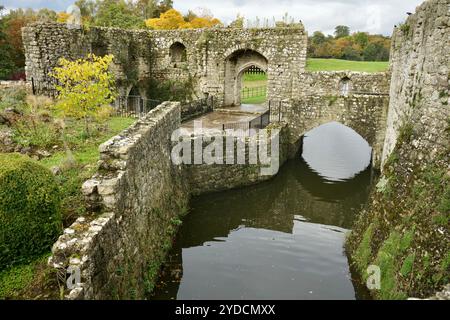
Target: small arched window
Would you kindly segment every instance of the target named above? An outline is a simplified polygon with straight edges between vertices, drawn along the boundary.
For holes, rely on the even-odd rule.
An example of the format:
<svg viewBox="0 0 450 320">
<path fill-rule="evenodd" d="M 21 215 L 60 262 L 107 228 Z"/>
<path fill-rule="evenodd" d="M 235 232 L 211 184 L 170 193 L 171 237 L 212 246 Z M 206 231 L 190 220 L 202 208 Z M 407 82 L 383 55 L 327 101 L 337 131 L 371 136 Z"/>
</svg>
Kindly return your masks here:
<svg viewBox="0 0 450 320">
<path fill-rule="evenodd" d="M 351 82 L 350 78 L 346 77 L 345 77 L 341 79 L 339 83 L 339 87 L 340 95 L 344 96 L 348 96 L 350 92 L 351 88 Z"/>
<path fill-rule="evenodd" d="M 170 54 L 171 62 L 174 63 L 185 62 L 187 59 L 186 47 L 181 43 L 180 42 L 176 42 L 170 46 Z"/>
</svg>

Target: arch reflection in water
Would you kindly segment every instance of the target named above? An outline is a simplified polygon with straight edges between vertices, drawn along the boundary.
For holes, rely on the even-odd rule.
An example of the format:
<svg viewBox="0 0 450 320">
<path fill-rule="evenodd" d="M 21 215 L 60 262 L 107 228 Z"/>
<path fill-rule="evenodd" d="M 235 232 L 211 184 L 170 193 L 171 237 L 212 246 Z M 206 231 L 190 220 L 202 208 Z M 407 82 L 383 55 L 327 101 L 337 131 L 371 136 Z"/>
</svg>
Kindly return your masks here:
<svg viewBox="0 0 450 320">
<path fill-rule="evenodd" d="M 243 189 L 201 196 L 192 200 L 190 213 L 185 219 L 163 272 L 152 299 L 351 299 L 365 297 L 365 293 L 356 289 L 351 280 L 351 275 L 343 248 L 345 233 L 351 226 L 360 208 L 367 200 L 371 175 L 370 167 L 358 173 L 360 166 L 355 166 L 354 178 L 345 180 L 341 174 L 339 181 L 331 182 L 309 168 L 315 163 L 308 164 L 299 156 L 283 166 L 278 176 L 269 182 Z M 308 144 L 314 139 L 305 139 L 303 157 L 308 158 Z M 325 129 L 322 133 L 322 141 L 332 141 L 326 136 L 331 132 Z"/>
<path fill-rule="evenodd" d="M 352 178 L 359 173 L 363 171 L 370 165 L 372 149 L 366 141 L 353 130 L 337 122 L 331 122 L 314 129 L 305 134 L 303 141 L 303 157 L 312 170 L 316 172 L 330 182 L 335 182 L 344 181 Z"/>
</svg>

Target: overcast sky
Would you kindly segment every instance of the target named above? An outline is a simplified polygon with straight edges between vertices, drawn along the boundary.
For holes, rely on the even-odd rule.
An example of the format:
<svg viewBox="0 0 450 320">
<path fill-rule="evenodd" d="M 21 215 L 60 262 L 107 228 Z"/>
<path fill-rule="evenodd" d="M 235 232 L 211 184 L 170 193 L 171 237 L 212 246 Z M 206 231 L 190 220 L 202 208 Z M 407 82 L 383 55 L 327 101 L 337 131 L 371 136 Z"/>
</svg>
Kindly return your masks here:
<svg viewBox="0 0 450 320">
<path fill-rule="evenodd" d="M 301 20 L 310 33 L 316 30 L 321 30 L 327 33 L 332 33 L 336 25 L 349 25 L 352 31 L 363 31 L 391 35 L 394 25 L 405 20 L 407 16 L 405 12 L 414 12 L 416 6 L 425 0 L 174 0 L 174 7 L 184 13 L 189 9 L 208 8 L 214 15 L 227 24 L 234 19 L 238 13 L 253 20 L 257 15 L 260 19 L 274 17 L 280 19 L 286 12 L 296 20 Z M 29 7 L 36 9 L 46 7 L 59 11 L 63 11 L 75 0 L 0 0 L 0 3 L 9 9 L 20 7 L 24 8 Z"/>
</svg>

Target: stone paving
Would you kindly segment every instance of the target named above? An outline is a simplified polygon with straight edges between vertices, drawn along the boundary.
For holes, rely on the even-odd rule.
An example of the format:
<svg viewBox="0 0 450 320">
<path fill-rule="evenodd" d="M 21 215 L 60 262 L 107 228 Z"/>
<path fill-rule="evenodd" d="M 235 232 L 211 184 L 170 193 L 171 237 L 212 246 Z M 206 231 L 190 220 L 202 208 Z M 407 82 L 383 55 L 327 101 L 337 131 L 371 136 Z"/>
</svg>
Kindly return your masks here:
<svg viewBox="0 0 450 320">
<path fill-rule="evenodd" d="M 181 124 L 181 129 L 188 131 L 188 132 L 193 130 L 195 121 L 202 121 L 202 127 L 208 129 L 222 129 L 222 124 L 239 123 L 244 123 L 248 122 L 268 110 L 265 104 L 254 105 L 242 104 L 244 105 L 236 106 L 224 107 L 203 115 L 199 117 L 185 122 Z"/>
</svg>

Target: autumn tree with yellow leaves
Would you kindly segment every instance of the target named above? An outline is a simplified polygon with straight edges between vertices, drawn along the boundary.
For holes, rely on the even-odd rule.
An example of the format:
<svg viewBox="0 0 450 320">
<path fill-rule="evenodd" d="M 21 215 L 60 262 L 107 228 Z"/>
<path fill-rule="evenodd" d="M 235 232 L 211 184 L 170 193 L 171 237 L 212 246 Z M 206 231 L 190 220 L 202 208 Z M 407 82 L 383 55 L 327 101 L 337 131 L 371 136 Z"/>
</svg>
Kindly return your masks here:
<svg viewBox="0 0 450 320">
<path fill-rule="evenodd" d="M 114 77 L 108 70 L 114 56 L 110 55 L 99 57 L 93 54 L 89 54 L 86 59 L 80 59 L 73 61 L 62 58 L 59 61 L 59 67 L 56 67 L 50 75 L 58 81 L 56 87 L 58 94 L 56 108 L 62 113 L 64 117 L 72 117 L 84 119 L 86 134 L 89 134 L 89 121 L 92 119 L 99 120 L 110 108 L 110 104 L 115 100 L 117 93 L 116 93 Z"/>
<path fill-rule="evenodd" d="M 154 18 L 146 20 L 146 26 L 151 29 L 158 30 L 190 29 L 205 28 L 222 25 L 221 21 L 215 18 L 208 16 L 201 16 L 203 17 L 194 16 L 190 21 L 186 21 L 186 20 L 181 13 L 174 9 L 171 9 L 161 14 L 159 18 Z"/>
</svg>

